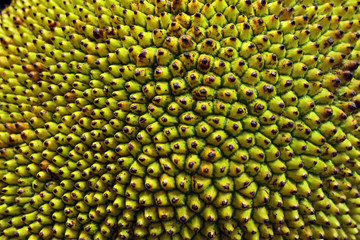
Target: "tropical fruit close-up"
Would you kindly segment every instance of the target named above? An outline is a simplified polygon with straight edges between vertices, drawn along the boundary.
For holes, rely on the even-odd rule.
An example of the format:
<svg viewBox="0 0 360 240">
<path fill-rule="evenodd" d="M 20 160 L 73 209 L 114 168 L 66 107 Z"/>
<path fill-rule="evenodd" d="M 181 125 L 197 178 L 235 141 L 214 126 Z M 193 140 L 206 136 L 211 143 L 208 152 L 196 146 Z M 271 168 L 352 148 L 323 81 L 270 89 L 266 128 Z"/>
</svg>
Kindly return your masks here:
<svg viewBox="0 0 360 240">
<path fill-rule="evenodd" d="M 360 220 L 360 4 L 357 0 L 47 0 L 14 0 L 0 12 L 0 240 L 82 239 L 111 240 L 133 239 L 162 240 L 307 240 L 360 240 Z"/>
</svg>

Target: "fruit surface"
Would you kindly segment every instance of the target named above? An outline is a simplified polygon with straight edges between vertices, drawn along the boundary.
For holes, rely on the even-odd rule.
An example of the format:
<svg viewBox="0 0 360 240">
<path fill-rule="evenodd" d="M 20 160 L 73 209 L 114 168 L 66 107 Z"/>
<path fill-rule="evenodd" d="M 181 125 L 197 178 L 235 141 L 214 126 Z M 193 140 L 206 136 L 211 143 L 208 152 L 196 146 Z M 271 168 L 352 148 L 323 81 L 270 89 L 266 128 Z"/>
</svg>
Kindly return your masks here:
<svg viewBox="0 0 360 240">
<path fill-rule="evenodd" d="M 0 16 L 0 239 L 225 239 L 306 239 L 351 240 L 360 239 L 360 130 L 359 126 L 360 90 L 360 17 L 359 2 L 354 0 L 286 0 L 280 1 L 246 0 L 15 0 Z"/>
</svg>

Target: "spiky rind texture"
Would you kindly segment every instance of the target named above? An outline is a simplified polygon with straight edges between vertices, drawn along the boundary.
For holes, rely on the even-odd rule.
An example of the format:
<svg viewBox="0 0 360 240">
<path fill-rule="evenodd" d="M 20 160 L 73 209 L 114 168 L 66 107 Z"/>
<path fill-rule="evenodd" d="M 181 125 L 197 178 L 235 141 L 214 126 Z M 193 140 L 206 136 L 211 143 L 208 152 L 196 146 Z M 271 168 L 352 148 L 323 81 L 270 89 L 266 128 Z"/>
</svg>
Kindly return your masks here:
<svg viewBox="0 0 360 240">
<path fill-rule="evenodd" d="M 0 22 L 0 239 L 272 239 L 359 239 L 360 217 L 360 129 L 358 124 L 360 103 L 360 73 L 358 68 L 360 56 L 360 14 L 357 0 L 288 0 L 278 1 L 256 0 L 106 0 L 16 0 L 1 13 Z"/>
</svg>

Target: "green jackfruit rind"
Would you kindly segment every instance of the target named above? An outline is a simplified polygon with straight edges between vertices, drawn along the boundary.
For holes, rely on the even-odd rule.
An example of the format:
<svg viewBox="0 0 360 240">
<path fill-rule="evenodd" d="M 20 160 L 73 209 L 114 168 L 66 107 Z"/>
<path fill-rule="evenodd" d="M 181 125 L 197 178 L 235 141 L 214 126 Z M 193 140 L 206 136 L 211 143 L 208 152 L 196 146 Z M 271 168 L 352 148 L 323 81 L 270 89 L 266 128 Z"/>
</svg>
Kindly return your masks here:
<svg viewBox="0 0 360 240">
<path fill-rule="evenodd" d="M 359 118 L 360 97 L 359 53 L 360 23 L 359 2 L 352 0 L 295 1 L 205 0 L 118 0 L 70 1 L 16 0 L 0 14 L 0 28 L 0 239 L 296 239 L 358 239 L 360 220 L 360 145 Z"/>
</svg>

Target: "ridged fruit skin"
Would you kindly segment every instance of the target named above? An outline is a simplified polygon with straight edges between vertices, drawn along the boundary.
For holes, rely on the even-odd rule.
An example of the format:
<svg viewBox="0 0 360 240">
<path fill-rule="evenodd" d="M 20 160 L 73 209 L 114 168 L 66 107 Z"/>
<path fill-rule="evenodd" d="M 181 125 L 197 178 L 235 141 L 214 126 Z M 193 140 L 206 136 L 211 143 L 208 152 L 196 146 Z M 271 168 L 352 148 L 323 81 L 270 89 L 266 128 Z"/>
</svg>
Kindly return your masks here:
<svg viewBox="0 0 360 240">
<path fill-rule="evenodd" d="M 358 0 L 190 0 L 15 0 L 0 16 L 0 239 L 180 239 L 247 239 L 303 239 L 360 240 L 360 130 L 358 122 L 360 118 L 360 13 Z"/>
</svg>

